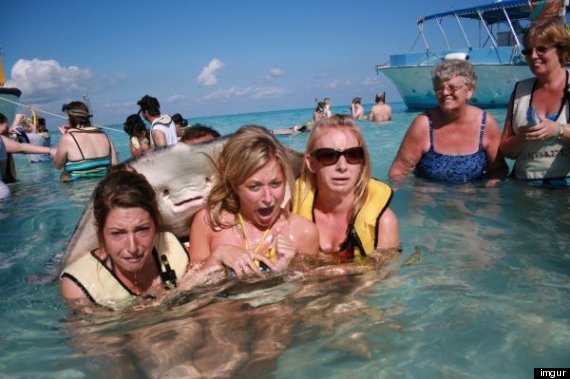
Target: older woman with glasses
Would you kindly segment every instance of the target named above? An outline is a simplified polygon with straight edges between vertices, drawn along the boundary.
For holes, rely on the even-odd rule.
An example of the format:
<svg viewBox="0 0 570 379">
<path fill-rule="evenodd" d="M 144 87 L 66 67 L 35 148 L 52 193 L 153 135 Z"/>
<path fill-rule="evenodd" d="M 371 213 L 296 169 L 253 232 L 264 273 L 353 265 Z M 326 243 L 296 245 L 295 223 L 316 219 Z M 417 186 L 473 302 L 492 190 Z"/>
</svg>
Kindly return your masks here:
<svg viewBox="0 0 570 379">
<path fill-rule="evenodd" d="M 335 115 L 330 118 L 318 121 L 308 140 L 301 177 L 297 180 L 293 202 L 293 211 L 315 223 L 319 233 L 320 250 L 341 259 L 351 259 L 357 256 L 368 256 L 379 250 L 398 249 L 400 244 L 397 217 L 389 207 L 392 194 L 391 188 L 386 184 L 371 178 L 371 165 L 369 155 L 363 137 L 354 120 L 348 116 Z"/>
<path fill-rule="evenodd" d="M 474 94 L 477 80 L 471 64 L 463 60 L 449 59 L 442 62 L 433 70 L 432 79 L 437 101 L 437 106 L 415 118 L 405 136 L 389 171 L 390 179 L 399 180 L 412 172 L 417 176 L 434 181 L 450 183 L 464 183 L 482 179 L 500 179 L 507 173 L 506 162 L 498 150 L 500 134 L 496 119 L 490 114 L 474 106 L 467 104 Z"/>
<path fill-rule="evenodd" d="M 570 86 L 569 74 L 565 67 L 570 57 L 570 38 L 564 24 L 557 21 L 548 21 L 531 27 L 524 38 L 525 49 L 523 51 L 530 69 L 534 77 L 517 83 L 512 96 L 499 148 L 505 156 L 515 159 L 514 176 L 532 185 L 563 186 L 570 186 L 570 133 L 568 129 L 570 107 L 568 97 Z"/>
</svg>

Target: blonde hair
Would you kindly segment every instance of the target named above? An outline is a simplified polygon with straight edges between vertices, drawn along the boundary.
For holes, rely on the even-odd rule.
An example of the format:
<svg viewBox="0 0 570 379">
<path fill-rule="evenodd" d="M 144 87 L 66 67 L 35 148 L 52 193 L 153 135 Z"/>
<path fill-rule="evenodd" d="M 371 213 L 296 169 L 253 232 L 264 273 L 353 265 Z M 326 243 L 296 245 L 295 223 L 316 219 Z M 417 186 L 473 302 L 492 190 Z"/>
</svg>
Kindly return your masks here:
<svg viewBox="0 0 570 379">
<path fill-rule="evenodd" d="M 225 145 L 216 164 L 215 163 L 218 178 L 207 199 L 206 208 L 211 226 L 215 228 L 230 228 L 233 224 L 224 223 L 221 218 L 222 211 L 226 211 L 232 214 L 237 214 L 241 208 L 236 188 L 243 183 L 272 160 L 275 159 L 282 169 L 286 185 L 292 188 L 293 175 L 288 164 L 286 148 L 265 128 L 255 125 L 247 125 L 240 128 Z"/>
<path fill-rule="evenodd" d="M 561 22 L 557 20 L 551 20 L 533 25 L 526 33 L 524 39 L 524 44 L 526 48 L 533 48 L 542 45 L 556 46 L 560 63 L 564 67 L 570 58 L 570 37 L 565 25 Z"/>
<path fill-rule="evenodd" d="M 351 132 L 356 138 L 359 144 L 363 148 L 364 154 L 364 158 L 360 174 L 355 186 L 354 195 L 354 209 L 357 210 L 361 208 L 365 201 L 367 194 L 367 187 L 372 172 L 369 153 L 362 134 L 359 128 L 352 117 L 344 115 L 333 115 L 332 117 L 318 121 L 312 131 L 308 139 L 305 151 L 305 154 L 308 155 L 312 153 L 320 137 L 326 130 L 333 129 Z M 317 185 L 316 174 L 312 173 L 305 162 L 303 162 L 300 179 L 309 185 L 306 187 L 307 193 L 301 194 L 304 198 L 309 191 L 314 192 L 317 190 Z"/>
</svg>

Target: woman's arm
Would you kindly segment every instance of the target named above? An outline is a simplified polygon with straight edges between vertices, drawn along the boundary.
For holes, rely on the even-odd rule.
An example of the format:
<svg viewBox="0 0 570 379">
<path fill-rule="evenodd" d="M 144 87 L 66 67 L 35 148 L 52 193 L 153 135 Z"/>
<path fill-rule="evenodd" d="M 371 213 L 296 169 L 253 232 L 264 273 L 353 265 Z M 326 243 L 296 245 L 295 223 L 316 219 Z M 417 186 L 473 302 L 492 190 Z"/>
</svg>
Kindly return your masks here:
<svg viewBox="0 0 570 379">
<path fill-rule="evenodd" d="M 389 177 L 393 180 L 397 180 L 402 179 L 409 174 L 413 172 L 422 155 L 429 149 L 429 129 L 427 116 L 421 115 L 414 119 L 405 135 L 398 152 L 389 170 Z"/>
<path fill-rule="evenodd" d="M 379 249 L 395 249 L 400 247 L 399 228 L 398 219 L 394 212 L 389 207 L 384 212 L 380 218 L 379 223 L 377 238 L 378 244 L 376 248 Z"/>
<path fill-rule="evenodd" d="M 56 149 L 48 147 L 40 146 L 35 145 L 26 143 L 19 143 L 8 138 L 4 136 L 0 136 L 3 140 L 6 147 L 7 152 L 10 153 L 35 154 L 49 154 L 55 157 L 56 153 Z"/>
<path fill-rule="evenodd" d="M 189 232 L 189 248 L 188 250 L 191 262 L 196 263 L 200 263 L 205 261 L 210 257 L 212 253 L 210 245 L 211 228 L 208 222 L 208 217 L 205 209 L 202 209 L 194 215 Z"/>
<path fill-rule="evenodd" d="M 118 155 L 115 147 L 114 144 L 110 138 L 107 140 L 109 140 L 111 151 L 111 165 L 113 166 L 118 164 L 119 162 Z"/>
<path fill-rule="evenodd" d="M 526 146 L 527 142 L 525 136 L 521 133 L 515 134 L 513 130 L 512 122 L 513 106 L 513 102 L 511 98 L 508 109 L 503 131 L 500 140 L 499 149 L 502 154 L 507 158 L 516 159 Z"/>
<path fill-rule="evenodd" d="M 68 148 L 69 142 L 68 144 L 69 135 L 65 134 L 63 135 L 62 135 L 58 144 L 57 150 L 57 154 L 54 157 L 53 163 L 54 163 L 55 168 L 60 169 L 64 167 L 66 161 L 67 161 L 68 152 Z"/>
<path fill-rule="evenodd" d="M 483 140 L 483 147 L 485 151 L 487 159 L 487 177 L 490 179 L 503 179 L 508 173 L 508 166 L 502 154 L 499 149 L 500 140 L 501 136 L 496 118 L 491 114 L 487 112 L 487 120 L 485 132 Z"/>
<path fill-rule="evenodd" d="M 71 279 L 64 276 L 60 281 L 60 292 L 63 298 L 68 301 L 74 302 L 82 300 L 88 300 L 86 295 L 82 289 Z"/>
</svg>

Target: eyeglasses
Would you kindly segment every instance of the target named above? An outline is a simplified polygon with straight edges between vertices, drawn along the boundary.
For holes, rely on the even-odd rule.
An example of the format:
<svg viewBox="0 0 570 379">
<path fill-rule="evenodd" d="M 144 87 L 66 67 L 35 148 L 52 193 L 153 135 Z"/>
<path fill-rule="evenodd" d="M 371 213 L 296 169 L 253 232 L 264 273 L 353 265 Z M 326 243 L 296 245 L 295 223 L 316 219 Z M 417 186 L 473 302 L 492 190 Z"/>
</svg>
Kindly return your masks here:
<svg viewBox="0 0 570 379">
<path fill-rule="evenodd" d="M 451 95 L 455 94 L 458 91 L 462 89 L 465 85 L 466 84 L 461 84 L 463 85 L 451 85 L 447 87 L 437 87 L 435 88 L 435 92 L 436 94 L 441 95 L 443 94 L 445 90 Z"/>
<path fill-rule="evenodd" d="M 322 148 L 314 150 L 310 155 L 315 159 L 321 164 L 325 166 L 329 166 L 334 165 L 338 162 L 341 156 L 344 156 L 348 164 L 361 164 L 364 160 L 364 151 L 362 147 L 354 147 L 344 150 L 339 150 L 331 148 Z"/>
<path fill-rule="evenodd" d="M 535 50 L 537 54 L 538 55 L 542 55 L 544 54 L 553 48 L 557 46 L 553 45 L 551 46 L 537 46 L 533 48 L 526 48 L 521 51 L 522 54 L 526 56 L 532 55 L 533 50 Z"/>
</svg>

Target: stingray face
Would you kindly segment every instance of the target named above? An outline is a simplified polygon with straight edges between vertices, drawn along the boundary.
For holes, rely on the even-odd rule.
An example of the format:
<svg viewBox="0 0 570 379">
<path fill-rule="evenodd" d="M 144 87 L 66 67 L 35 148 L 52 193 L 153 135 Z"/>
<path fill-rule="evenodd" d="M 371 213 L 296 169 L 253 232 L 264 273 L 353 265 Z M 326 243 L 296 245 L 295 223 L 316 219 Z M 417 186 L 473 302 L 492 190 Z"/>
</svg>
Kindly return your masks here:
<svg viewBox="0 0 570 379">
<path fill-rule="evenodd" d="M 203 205 L 213 185 L 214 169 L 213 160 L 216 159 L 224 140 L 200 145 L 192 145 L 178 144 L 168 149 L 163 150 L 135 162 L 132 165 L 136 170 L 144 175 L 155 190 L 158 203 L 165 227 L 179 237 L 187 237 L 191 218 Z"/>
</svg>

